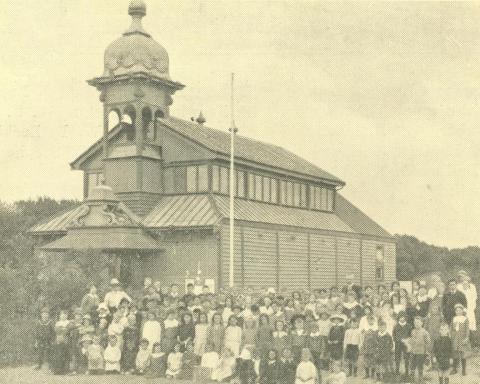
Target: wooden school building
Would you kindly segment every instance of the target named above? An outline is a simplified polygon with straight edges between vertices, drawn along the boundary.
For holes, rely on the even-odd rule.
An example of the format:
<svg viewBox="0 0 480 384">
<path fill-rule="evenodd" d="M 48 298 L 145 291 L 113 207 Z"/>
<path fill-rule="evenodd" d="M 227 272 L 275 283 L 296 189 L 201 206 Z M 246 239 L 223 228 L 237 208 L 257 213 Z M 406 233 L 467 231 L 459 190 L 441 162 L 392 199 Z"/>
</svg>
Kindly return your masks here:
<svg viewBox="0 0 480 384">
<path fill-rule="evenodd" d="M 104 73 L 87 82 L 98 89 L 103 107 L 103 136 L 71 163 L 71 168 L 84 174 L 83 190 L 85 202 L 77 207 L 38 224 L 29 232 L 37 238 L 38 250 L 57 259 L 70 250 L 94 251 L 106 254 L 116 266 L 110 273 L 122 279 L 125 285 L 139 285 L 146 276 L 166 283 L 181 282 L 201 270 L 202 278 L 212 280 L 216 287 L 229 286 L 229 174 L 230 132 L 207 127 L 202 115 L 193 122 L 171 116 L 169 110 L 175 93 L 185 86 L 170 79 L 168 53 L 143 27 L 141 22 L 147 11 L 143 1 L 132 1 L 129 8 L 132 23 L 129 29 L 107 47 L 104 57 Z M 356 282 L 363 285 L 395 280 L 396 243 L 394 237 L 337 192 L 345 186 L 345 182 L 284 148 L 237 135 L 235 139 L 235 225 L 234 282 L 237 287 L 272 287 L 284 289 L 327 287 L 344 284 L 346 274 L 353 274 Z"/>
</svg>

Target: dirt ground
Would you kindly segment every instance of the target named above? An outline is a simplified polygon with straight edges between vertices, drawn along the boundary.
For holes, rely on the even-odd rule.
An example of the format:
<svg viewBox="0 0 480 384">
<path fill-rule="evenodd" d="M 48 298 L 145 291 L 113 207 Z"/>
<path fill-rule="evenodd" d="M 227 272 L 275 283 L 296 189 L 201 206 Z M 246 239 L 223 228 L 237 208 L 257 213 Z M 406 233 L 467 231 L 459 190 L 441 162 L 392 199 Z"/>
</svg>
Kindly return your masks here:
<svg viewBox="0 0 480 384">
<path fill-rule="evenodd" d="M 104 376 L 88 376 L 84 375 L 72 376 L 55 376 L 50 373 L 46 369 L 39 371 L 34 370 L 33 367 L 18 367 L 12 368 L 0 369 L 0 384 L 148 384 L 152 383 L 159 384 L 175 383 L 182 384 L 189 384 L 190 382 L 176 380 L 160 379 L 148 379 L 143 377 L 126 375 Z M 468 376 L 464 377 L 458 374 L 450 377 L 450 384 L 480 384 L 480 356 L 477 355 L 468 360 Z M 438 383 L 437 373 L 433 372 L 426 372 L 425 382 L 434 384 Z M 364 380 L 360 378 L 349 378 L 347 384 L 359 384 L 364 383 L 373 384 L 373 380 Z M 328 375 L 325 371 L 324 378 Z"/>
</svg>

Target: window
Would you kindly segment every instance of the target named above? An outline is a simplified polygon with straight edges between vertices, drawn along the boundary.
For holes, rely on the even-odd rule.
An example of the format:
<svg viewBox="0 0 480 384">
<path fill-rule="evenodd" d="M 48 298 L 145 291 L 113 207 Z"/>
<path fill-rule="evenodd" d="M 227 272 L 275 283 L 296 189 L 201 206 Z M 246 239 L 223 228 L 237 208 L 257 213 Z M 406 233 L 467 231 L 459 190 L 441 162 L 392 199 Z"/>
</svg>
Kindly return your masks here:
<svg viewBox="0 0 480 384">
<path fill-rule="evenodd" d="M 333 190 L 331 189 L 327 189 L 327 197 L 328 201 L 327 208 L 328 211 L 333 211 L 334 207 L 334 196 L 335 194 Z"/>
<path fill-rule="evenodd" d="M 208 191 L 208 166 L 206 165 L 202 165 L 198 166 L 198 191 L 200 192 L 204 192 Z"/>
<path fill-rule="evenodd" d="M 268 177 L 263 177 L 263 201 L 268 202 L 270 202 L 271 195 L 270 184 L 270 180 L 272 180 Z"/>
<path fill-rule="evenodd" d="M 280 203 L 283 205 L 287 205 L 287 182 L 283 180 L 280 180 Z"/>
<path fill-rule="evenodd" d="M 215 192 L 220 192 L 220 167 L 216 165 L 213 165 L 212 168 L 212 191 Z"/>
<path fill-rule="evenodd" d="M 220 192 L 224 194 L 228 194 L 229 192 L 229 169 L 225 167 L 220 167 Z"/>
<path fill-rule="evenodd" d="M 273 203 L 278 203 L 278 180 L 276 179 L 271 179 L 271 192 L 270 201 Z"/>
<path fill-rule="evenodd" d="M 307 206 L 307 186 L 304 184 L 300 184 L 300 207 L 306 208 Z"/>
<path fill-rule="evenodd" d="M 249 199 L 255 199 L 255 177 L 253 174 L 249 173 L 248 178 L 248 195 Z"/>
<path fill-rule="evenodd" d="M 237 171 L 237 183 L 236 181 L 237 192 L 236 194 L 237 196 L 242 198 L 246 197 L 245 184 L 245 175 L 246 175 L 244 171 Z"/>
<path fill-rule="evenodd" d="M 294 204 L 294 183 L 290 182 L 287 182 L 287 205 L 293 206 Z"/>
<path fill-rule="evenodd" d="M 104 176 L 102 172 L 97 172 L 93 173 L 88 173 L 88 178 L 87 182 L 88 188 L 88 194 L 89 196 L 91 191 L 94 187 L 105 184 L 104 183 Z"/>
<path fill-rule="evenodd" d="M 257 200 L 262 200 L 262 177 L 263 176 L 255 175 L 255 195 L 254 199 Z"/>
<path fill-rule="evenodd" d="M 384 258 L 385 254 L 384 253 L 385 251 L 383 246 L 377 246 L 376 249 L 376 279 L 379 280 L 383 280 L 384 278 Z"/>
<path fill-rule="evenodd" d="M 198 190 L 197 183 L 197 167 L 195 166 L 188 166 L 187 169 L 187 192 L 195 192 Z"/>
<path fill-rule="evenodd" d="M 321 188 L 321 210 L 328 210 L 328 205 L 327 198 L 328 200 L 327 193 L 327 189 L 325 188 Z"/>
<path fill-rule="evenodd" d="M 293 205 L 296 206 L 300 206 L 300 184 L 296 183 L 294 183 L 294 198 Z"/>
</svg>

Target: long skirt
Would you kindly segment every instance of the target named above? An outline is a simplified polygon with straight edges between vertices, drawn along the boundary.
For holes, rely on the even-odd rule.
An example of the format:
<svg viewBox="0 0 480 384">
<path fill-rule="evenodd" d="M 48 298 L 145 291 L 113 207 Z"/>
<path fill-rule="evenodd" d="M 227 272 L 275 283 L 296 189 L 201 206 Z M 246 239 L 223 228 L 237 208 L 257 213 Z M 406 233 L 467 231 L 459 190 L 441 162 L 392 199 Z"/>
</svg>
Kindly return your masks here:
<svg viewBox="0 0 480 384">
<path fill-rule="evenodd" d="M 57 375 L 61 375 L 65 374 L 69 372 L 70 358 L 70 349 L 68 343 L 60 343 L 53 346 L 52 368 L 52 372 Z"/>
</svg>

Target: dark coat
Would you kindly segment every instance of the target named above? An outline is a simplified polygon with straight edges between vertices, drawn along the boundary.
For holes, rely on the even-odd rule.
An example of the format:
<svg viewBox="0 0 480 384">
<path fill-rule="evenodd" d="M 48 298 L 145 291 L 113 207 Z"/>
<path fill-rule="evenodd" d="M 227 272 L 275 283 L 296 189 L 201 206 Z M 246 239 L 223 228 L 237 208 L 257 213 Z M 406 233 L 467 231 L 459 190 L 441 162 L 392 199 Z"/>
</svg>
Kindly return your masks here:
<svg viewBox="0 0 480 384">
<path fill-rule="evenodd" d="M 455 315 L 455 308 L 454 308 L 456 304 L 462 304 L 465 308 L 467 305 L 467 301 L 465 295 L 457 290 L 453 293 L 449 291 L 444 293 L 442 304 L 442 310 L 444 318 L 447 323 L 451 324 L 452 320 Z"/>
</svg>

